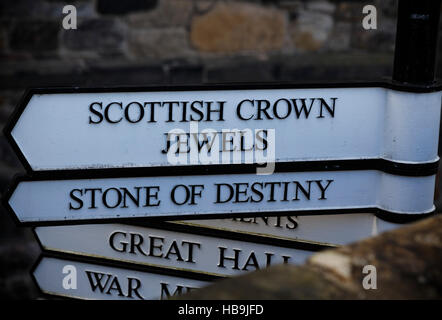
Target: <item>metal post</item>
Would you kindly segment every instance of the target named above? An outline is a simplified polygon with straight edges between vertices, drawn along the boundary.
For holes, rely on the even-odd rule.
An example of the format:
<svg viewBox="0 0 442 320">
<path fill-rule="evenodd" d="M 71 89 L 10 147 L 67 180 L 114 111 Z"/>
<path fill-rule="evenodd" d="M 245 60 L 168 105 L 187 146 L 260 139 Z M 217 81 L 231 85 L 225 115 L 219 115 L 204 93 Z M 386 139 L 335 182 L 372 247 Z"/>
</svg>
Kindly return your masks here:
<svg viewBox="0 0 442 320">
<path fill-rule="evenodd" d="M 393 80 L 399 82 L 420 85 L 430 85 L 434 82 L 438 34 L 441 0 L 399 0 L 395 54 L 394 63 Z"/>
</svg>

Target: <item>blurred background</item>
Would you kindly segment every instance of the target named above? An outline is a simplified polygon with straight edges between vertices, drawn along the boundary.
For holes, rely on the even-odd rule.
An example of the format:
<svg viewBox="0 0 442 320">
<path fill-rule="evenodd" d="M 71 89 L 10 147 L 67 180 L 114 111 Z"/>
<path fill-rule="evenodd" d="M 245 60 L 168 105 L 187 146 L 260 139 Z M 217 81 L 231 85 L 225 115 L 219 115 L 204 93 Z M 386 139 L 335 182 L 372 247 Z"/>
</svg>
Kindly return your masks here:
<svg viewBox="0 0 442 320">
<path fill-rule="evenodd" d="M 0 124 L 2 128 L 27 87 L 81 86 L 85 87 L 248 82 L 275 82 L 288 81 L 297 83 L 381 80 L 392 75 L 396 27 L 397 0 L 274 0 L 244 0 L 240 1 L 202 0 L 82 0 L 70 1 L 48 0 L 0 0 Z M 29 228 L 17 228 L 10 217 L 0 207 L 0 298 L 19 299 L 39 298 L 39 294 L 29 275 L 29 270 L 41 251 Z M 0 140 L 0 192 L 4 192 L 14 175 L 25 171 L 2 134 Z M 367 4 L 374 5 L 377 10 L 377 29 L 364 30 L 362 23 L 364 16 L 362 9 Z M 62 23 L 64 17 L 63 8 L 67 5 L 74 5 L 77 15 L 77 29 L 64 30 Z M 439 32 L 439 62 L 442 54 L 442 32 Z M 442 63 L 438 62 L 436 76 L 441 79 Z M 439 210 L 441 201 L 437 191 L 436 203 Z"/>
</svg>

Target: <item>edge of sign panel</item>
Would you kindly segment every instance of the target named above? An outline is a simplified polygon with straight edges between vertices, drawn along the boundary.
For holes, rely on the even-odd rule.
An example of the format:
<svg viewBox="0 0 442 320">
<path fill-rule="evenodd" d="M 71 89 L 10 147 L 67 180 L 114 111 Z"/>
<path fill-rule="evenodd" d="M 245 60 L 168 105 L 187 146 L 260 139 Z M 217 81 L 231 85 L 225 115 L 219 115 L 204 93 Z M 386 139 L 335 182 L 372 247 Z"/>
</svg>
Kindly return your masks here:
<svg viewBox="0 0 442 320">
<path fill-rule="evenodd" d="M 193 91 L 203 91 L 269 89 L 309 89 L 332 88 L 357 88 L 376 87 L 389 89 L 406 92 L 425 93 L 440 91 L 442 90 L 442 82 L 440 81 L 430 85 L 411 85 L 395 82 L 391 80 L 366 82 L 320 83 L 302 83 L 304 84 L 283 82 L 277 83 L 260 83 L 246 84 L 242 83 L 220 84 L 194 85 L 183 85 L 179 86 L 173 85 L 157 86 L 135 87 L 112 87 L 84 88 L 76 87 L 42 88 L 30 88 L 26 90 L 15 110 L 3 129 L 4 134 L 14 151 L 29 174 L 36 174 L 42 172 L 50 172 L 45 170 L 38 171 L 34 171 L 12 136 L 12 131 L 20 117 L 33 95 L 37 94 L 66 93 L 91 93 L 124 92 Z M 395 162 L 380 158 L 374 159 L 346 160 L 339 161 L 342 167 L 351 167 L 354 162 L 359 162 L 374 161 L 377 163 L 371 163 L 371 169 L 388 170 L 393 170 L 406 175 L 424 175 L 429 174 L 426 170 L 431 167 L 430 171 L 434 173 L 437 166 L 437 162 L 422 164 L 407 164 Z M 206 172 L 207 169 L 219 170 L 218 165 L 200 166 L 184 166 L 186 171 L 199 172 Z M 298 170 L 300 170 L 307 165 L 303 162 L 294 162 L 290 164 Z M 61 170 L 70 175 L 78 175 L 79 170 L 72 170 Z M 117 169 L 111 168 L 103 169 L 91 169 L 98 171 L 111 171 Z M 321 161 L 322 164 L 333 165 L 334 161 Z M 221 166 L 222 170 L 230 170 L 232 166 Z M 168 171 L 172 167 L 155 167 L 154 170 L 164 168 Z M 181 166 L 176 168 L 180 170 L 185 169 Z M 133 168 L 125 170 L 135 170 L 140 168 Z"/>
<path fill-rule="evenodd" d="M 325 249 L 338 247 L 339 245 L 309 241 L 304 240 L 265 236 L 248 232 L 239 232 L 222 229 L 216 229 L 193 225 L 188 225 L 166 222 L 141 222 L 133 223 L 125 223 L 126 225 L 140 227 L 152 228 L 152 229 L 176 232 L 213 238 L 220 238 L 228 240 L 233 240 L 260 244 L 264 244 L 281 247 L 316 252 Z M 45 251 L 59 251 L 45 247 L 39 238 L 34 227 L 32 231 L 41 249 Z M 114 224 L 122 224 L 115 220 Z"/>
<path fill-rule="evenodd" d="M 181 220 L 194 220 L 215 218 L 217 219 L 241 217 L 245 218 L 250 217 L 254 217 L 264 214 L 255 212 L 229 213 L 224 213 L 216 212 L 198 215 L 173 215 L 149 217 L 130 217 L 120 218 L 86 219 L 56 220 L 24 222 L 19 220 L 9 203 L 11 197 L 20 182 L 25 181 L 32 181 L 71 180 L 78 179 L 78 176 L 66 176 L 66 173 L 55 171 L 37 175 L 16 175 L 9 187 L 4 193 L 2 199 L 2 204 L 13 220 L 18 226 L 42 226 L 61 225 L 84 224 L 115 223 L 148 223 Z M 297 215 L 297 216 L 308 215 L 347 214 L 359 212 L 372 213 L 377 217 L 385 221 L 395 223 L 407 223 L 419 220 L 430 216 L 436 213 L 435 206 L 431 211 L 420 213 L 401 213 L 390 211 L 373 206 L 361 207 L 338 209 L 297 210 L 277 211 L 273 211 L 265 212 L 265 216 Z M 98 176 L 94 175 L 88 175 L 87 178 L 118 178 L 131 177 L 120 174 L 120 170 L 116 169 L 115 170 L 104 172 L 97 172 Z M 139 177 L 147 176 L 143 170 L 131 170 L 132 177 Z M 335 171 L 344 170 L 341 168 L 336 168 Z M 220 172 L 217 174 L 225 174 L 225 172 Z"/>
<path fill-rule="evenodd" d="M 199 226 L 190 226 L 164 222 L 166 223 L 129 223 L 128 226 L 147 227 L 161 231 L 161 230 L 170 231 L 174 231 L 186 234 L 195 235 L 219 239 L 234 240 L 249 243 L 253 243 L 265 245 L 269 245 L 291 249 L 303 250 L 313 252 L 318 252 L 322 250 L 334 248 L 338 247 L 339 245 L 328 244 L 302 240 L 286 239 L 279 237 L 273 237 L 258 235 L 250 233 L 238 232 L 223 230 L 207 228 Z M 111 262 L 120 262 L 140 266 L 141 270 L 146 270 L 146 268 L 163 269 L 172 270 L 178 272 L 185 272 L 189 274 L 219 277 L 229 277 L 229 276 L 216 273 L 186 269 L 187 268 L 177 268 L 169 266 L 163 266 L 154 264 L 116 259 L 104 256 L 85 253 L 74 251 L 68 251 L 45 246 L 41 241 L 34 227 L 32 231 L 42 252 L 57 253 L 55 254 L 85 257 L 89 257 L 93 259 L 105 260 Z"/>
<path fill-rule="evenodd" d="M 111 267 L 123 269 L 125 270 L 136 271 L 161 275 L 173 276 L 177 277 L 210 282 L 217 280 L 224 279 L 228 276 L 214 275 L 183 270 L 178 270 L 152 266 L 135 264 L 116 260 L 109 260 L 86 256 L 82 256 L 75 254 L 55 252 L 43 251 L 40 255 L 31 268 L 29 272 L 32 280 L 40 293 L 44 296 L 48 297 L 52 297 L 56 296 L 65 299 L 80 299 L 77 297 L 47 292 L 40 287 L 34 273 L 44 258 L 52 258 L 70 261 L 73 262 L 87 263 L 107 267 Z"/>
<path fill-rule="evenodd" d="M 211 237 L 242 241 L 276 246 L 309 251 L 318 251 L 329 248 L 339 247 L 340 245 L 329 243 L 325 243 L 299 239 L 293 239 L 284 237 L 267 235 L 244 231 L 234 231 L 226 229 L 218 229 L 204 226 L 173 222 L 163 222 L 143 223 L 137 222 L 139 223 L 130 223 L 129 225 L 159 229 L 194 234 Z"/>
</svg>

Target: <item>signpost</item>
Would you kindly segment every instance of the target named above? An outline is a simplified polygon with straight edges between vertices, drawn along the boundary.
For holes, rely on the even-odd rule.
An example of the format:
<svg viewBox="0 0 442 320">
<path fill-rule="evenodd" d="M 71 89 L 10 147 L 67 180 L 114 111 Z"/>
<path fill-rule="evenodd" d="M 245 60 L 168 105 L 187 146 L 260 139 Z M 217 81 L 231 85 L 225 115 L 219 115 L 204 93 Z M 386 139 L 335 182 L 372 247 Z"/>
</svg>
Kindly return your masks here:
<svg viewBox="0 0 442 320">
<path fill-rule="evenodd" d="M 184 227 L 171 224 L 155 227 L 144 227 L 131 225 L 111 224 L 94 225 L 38 227 L 34 231 L 44 250 L 75 254 L 112 260 L 171 269 L 191 271 L 201 274 L 210 274 L 220 276 L 228 276 L 264 268 L 271 265 L 283 263 L 302 264 L 313 252 L 332 246 L 318 245 L 295 241 L 277 239 L 248 235 L 239 237 L 227 232 L 202 230 L 194 227 Z"/>
<path fill-rule="evenodd" d="M 105 222 L 118 219 L 161 218 L 171 220 L 212 218 L 217 217 L 298 214 L 351 213 L 355 210 L 379 213 L 384 216 L 396 217 L 411 220 L 434 211 L 433 199 L 435 175 L 412 177 L 393 175 L 375 170 L 340 171 L 280 172 L 271 175 L 241 174 L 176 176 L 110 178 L 78 179 L 60 180 L 53 176 L 50 180 L 43 178 L 35 178 L 19 180 L 5 203 L 10 210 L 15 213 L 20 223 L 36 224 L 102 221 Z"/>
<path fill-rule="evenodd" d="M 16 179 L 3 199 L 5 205 L 21 225 L 61 225 L 35 228 L 43 249 L 58 252 L 45 255 L 33 271 L 37 283 L 44 293 L 87 299 L 156 299 L 198 288 L 219 277 L 256 269 L 278 262 L 302 263 L 311 252 L 336 244 L 345 244 L 435 213 L 433 199 L 438 160 L 438 145 L 442 84 L 434 82 L 435 51 L 441 1 L 416 1 L 400 0 L 394 69 L 392 82 L 315 85 L 272 84 L 268 85 L 175 86 L 142 88 L 58 89 L 32 89 L 27 92 L 5 129 L 4 133 L 26 167 L 28 175 Z M 144 226 L 107 224 L 101 222 L 128 222 Z"/>
<path fill-rule="evenodd" d="M 45 255 L 40 258 L 32 272 L 33 277 L 37 285 L 44 294 L 54 295 L 64 297 L 82 299 L 113 300 L 151 300 L 164 299 L 189 292 L 206 285 L 217 278 L 207 276 L 205 280 L 198 280 L 177 275 L 168 274 L 158 270 L 151 271 L 133 266 L 116 267 L 102 261 L 88 260 L 70 257 L 61 258 L 49 255 Z"/>
<path fill-rule="evenodd" d="M 345 161 L 341 165 L 344 169 L 350 160 L 362 161 L 371 160 L 371 170 L 377 165 L 386 166 L 392 162 L 396 166 L 411 164 L 435 164 L 438 160 L 437 150 L 440 113 L 440 86 L 414 88 L 386 82 L 378 83 L 327 85 L 260 85 L 103 89 L 33 89 L 26 94 L 15 115 L 5 129 L 5 134 L 30 171 L 193 166 L 269 163 L 290 163 L 290 167 L 301 169 L 309 162 Z"/>
</svg>

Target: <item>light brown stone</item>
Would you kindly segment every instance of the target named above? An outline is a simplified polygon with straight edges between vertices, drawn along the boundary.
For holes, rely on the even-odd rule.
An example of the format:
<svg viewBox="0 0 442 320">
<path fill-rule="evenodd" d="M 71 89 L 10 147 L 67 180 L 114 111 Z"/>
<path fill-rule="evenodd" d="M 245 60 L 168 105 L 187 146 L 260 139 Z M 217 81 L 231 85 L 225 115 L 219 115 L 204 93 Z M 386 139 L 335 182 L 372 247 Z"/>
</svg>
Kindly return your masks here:
<svg viewBox="0 0 442 320">
<path fill-rule="evenodd" d="M 345 22 L 337 22 L 334 27 L 328 38 L 326 46 L 328 50 L 333 51 L 345 51 L 349 49 L 351 41 L 352 31 L 352 27 L 351 23 Z"/>
<path fill-rule="evenodd" d="M 194 17 L 191 24 L 191 32 L 190 36 L 191 42 L 195 48 L 203 52 L 224 53 L 232 53 L 246 51 L 254 51 L 263 52 L 267 51 L 278 50 L 283 47 L 286 31 L 287 19 L 286 15 L 283 11 L 253 4 L 229 2 L 231 3 L 220 3 L 214 9 L 203 15 Z"/>
<path fill-rule="evenodd" d="M 442 216 L 439 214 L 434 217 L 425 219 L 353 244 L 317 253 L 309 258 L 306 264 L 298 266 L 288 265 L 277 265 L 220 281 L 178 298 L 187 300 L 196 299 L 229 299 L 233 300 L 248 299 L 256 300 L 261 299 L 442 299 Z M 364 266 L 374 266 L 376 270 L 376 288 L 369 289 L 364 286 L 364 278 L 368 275 L 364 270 Z"/>
<path fill-rule="evenodd" d="M 192 1 L 186 0 L 160 0 L 158 6 L 155 10 L 130 14 L 127 18 L 127 22 L 129 26 L 135 29 L 151 28 L 153 27 L 157 28 L 168 27 L 185 27 L 189 23 L 192 10 Z"/>
<path fill-rule="evenodd" d="M 315 51 L 321 48 L 322 44 L 322 42 L 317 40 L 313 37 L 312 33 L 307 31 L 300 31 L 296 30 L 292 32 L 292 37 L 294 45 L 295 43 L 296 48 L 301 49 L 307 51 Z"/>
<path fill-rule="evenodd" d="M 323 47 L 326 43 L 333 27 L 333 19 L 331 15 L 327 13 L 318 12 L 307 10 L 301 10 L 297 19 L 294 23 L 291 24 L 290 29 L 291 36 L 293 43 L 297 49 L 304 51 L 315 51 Z"/>
<path fill-rule="evenodd" d="M 329 1 L 323 0 L 311 0 L 306 2 L 306 9 L 319 12 L 330 13 L 330 14 L 334 13 L 336 6 L 336 5 Z"/>
<path fill-rule="evenodd" d="M 179 58 L 187 57 L 193 54 L 189 47 L 187 31 L 183 28 L 166 28 L 164 29 L 140 30 L 132 30 L 129 37 L 129 51 L 133 57 L 143 59 L 154 59 L 159 60 Z"/>
</svg>

